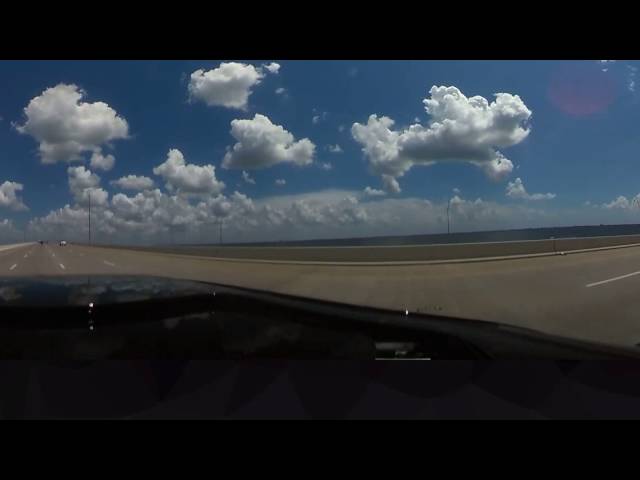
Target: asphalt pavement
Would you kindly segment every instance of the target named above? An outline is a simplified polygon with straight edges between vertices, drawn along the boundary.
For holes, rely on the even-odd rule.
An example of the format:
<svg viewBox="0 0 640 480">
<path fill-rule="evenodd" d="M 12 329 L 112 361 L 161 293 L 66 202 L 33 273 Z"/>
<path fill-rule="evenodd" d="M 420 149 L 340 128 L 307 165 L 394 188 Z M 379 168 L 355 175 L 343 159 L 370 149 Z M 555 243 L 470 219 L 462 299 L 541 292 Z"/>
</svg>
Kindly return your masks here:
<svg viewBox="0 0 640 480">
<path fill-rule="evenodd" d="M 28 277 L 74 275 L 146 275 L 203 281 L 357 305 L 364 305 L 411 313 L 418 312 L 486 320 L 525 327 L 556 335 L 633 347 L 640 343 L 640 246 L 558 255 L 476 262 L 375 264 L 305 263 L 242 261 L 206 257 L 88 246 L 34 243 L 0 248 L 0 277 Z"/>
</svg>

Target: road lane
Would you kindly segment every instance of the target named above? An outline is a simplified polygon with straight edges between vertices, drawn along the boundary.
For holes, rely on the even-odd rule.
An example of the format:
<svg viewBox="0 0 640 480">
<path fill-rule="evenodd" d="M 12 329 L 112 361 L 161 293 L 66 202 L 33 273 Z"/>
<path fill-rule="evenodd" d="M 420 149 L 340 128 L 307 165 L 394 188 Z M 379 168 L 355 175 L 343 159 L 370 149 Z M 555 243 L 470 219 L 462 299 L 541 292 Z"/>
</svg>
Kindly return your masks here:
<svg viewBox="0 0 640 480">
<path fill-rule="evenodd" d="M 12 244 L 4 245 L 0 245 L 0 252 L 12 250 L 19 248 L 29 247 L 30 246 L 35 245 L 35 243 L 29 242 L 25 243 Z"/>
<path fill-rule="evenodd" d="M 0 253 L 0 271 L 10 275 L 29 276 L 37 276 L 55 274 L 55 268 L 57 264 L 53 255 L 53 251 L 45 245 L 34 244 L 29 246 L 7 252 L 3 257 Z M 11 266 L 16 265 L 11 271 Z"/>
<path fill-rule="evenodd" d="M 640 271 L 636 271 L 631 273 L 604 280 L 587 284 L 586 287 L 589 288 L 596 286 L 602 285 L 613 282 L 625 279 L 630 277 L 635 276 L 640 274 Z"/>
<path fill-rule="evenodd" d="M 640 276 L 627 276 L 631 272 L 640 271 L 640 247 L 543 257 L 469 263 L 400 265 L 340 265 L 239 262 L 199 257 L 75 245 L 71 249 L 67 247 L 37 245 L 25 261 L 22 250 L 0 259 L 0 269 L 8 276 L 59 275 L 148 275 L 197 280 L 345 303 L 405 311 L 429 313 L 487 320 L 527 327 L 553 334 L 630 346 L 640 343 L 640 295 Z M 598 283 L 617 277 L 623 277 L 614 282 Z M 586 288 L 590 284 L 598 284 L 596 288 Z M 15 263 L 19 265 L 13 270 L 8 269 Z"/>
<path fill-rule="evenodd" d="M 62 264 L 69 275 L 74 274 L 110 274 L 119 273 L 116 268 L 116 263 L 112 261 L 110 255 L 98 254 L 92 249 L 85 250 L 81 247 L 75 246 L 71 249 L 69 246 L 63 247 L 56 245 L 52 250 L 58 263 Z"/>
<path fill-rule="evenodd" d="M 24 256 L 28 254 L 34 246 L 26 243 L 26 245 L 12 246 L 9 248 L 1 248 L 7 246 L 0 246 L 0 274 L 7 270 L 12 271 L 16 269 L 20 263 L 24 261 Z"/>
<path fill-rule="evenodd" d="M 29 244 L 23 245 L 22 244 L 15 246 L 0 246 L 0 259 L 3 258 L 14 255 L 18 252 L 24 255 L 28 250 L 34 246 Z"/>
</svg>

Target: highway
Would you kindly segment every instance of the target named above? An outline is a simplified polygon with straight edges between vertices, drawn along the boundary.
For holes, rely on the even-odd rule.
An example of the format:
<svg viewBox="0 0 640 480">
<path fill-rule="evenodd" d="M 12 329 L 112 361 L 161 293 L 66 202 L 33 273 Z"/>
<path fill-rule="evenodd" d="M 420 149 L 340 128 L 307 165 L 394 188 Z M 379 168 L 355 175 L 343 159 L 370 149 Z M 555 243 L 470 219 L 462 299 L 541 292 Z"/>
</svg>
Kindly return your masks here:
<svg viewBox="0 0 640 480">
<path fill-rule="evenodd" d="M 473 319 L 480 319 L 521 326 L 556 335 L 625 346 L 635 346 L 640 343 L 640 246 L 525 258 L 462 262 L 361 264 L 242 261 L 70 244 L 64 248 L 57 245 L 26 244 L 0 247 L 0 277 L 24 277 L 78 275 L 145 275 L 204 281 L 358 305 L 363 305 L 401 311 L 430 313 Z"/>
</svg>

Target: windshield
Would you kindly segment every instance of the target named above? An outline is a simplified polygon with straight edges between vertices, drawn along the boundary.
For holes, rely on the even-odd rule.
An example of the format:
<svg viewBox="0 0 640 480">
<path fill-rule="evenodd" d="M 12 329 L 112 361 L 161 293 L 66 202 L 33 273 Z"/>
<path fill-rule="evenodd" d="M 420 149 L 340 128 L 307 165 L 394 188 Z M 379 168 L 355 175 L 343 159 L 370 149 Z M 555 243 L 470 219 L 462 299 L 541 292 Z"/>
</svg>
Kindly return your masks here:
<svg viewBox="0 0 640 480">
<path fill-rule="evenodd" d="M 91 278 L 148 278 L 147 300 L 159 279 L 194 281 L 413 317 L 488 322 L 563 339 L 635 351 L 640 343 L 636 304 L 640 277 L 640 194 L 634 178 L 640 146 L 635 130 L 640 118 L 636 88 L 638 62 L 609 60 L 569 61 L 305 61 L 265 60 L 0 62 L 0 142 L 2 152 L 0 186 L 0 309 L 24 298 L 33 278 L 82 278 L 82 288 L 63 296 L 91 303 L 107 290 Z M 107 300 L 138 297 L 118 295 L 119 284 L 109 283 Z"/>
</svg>

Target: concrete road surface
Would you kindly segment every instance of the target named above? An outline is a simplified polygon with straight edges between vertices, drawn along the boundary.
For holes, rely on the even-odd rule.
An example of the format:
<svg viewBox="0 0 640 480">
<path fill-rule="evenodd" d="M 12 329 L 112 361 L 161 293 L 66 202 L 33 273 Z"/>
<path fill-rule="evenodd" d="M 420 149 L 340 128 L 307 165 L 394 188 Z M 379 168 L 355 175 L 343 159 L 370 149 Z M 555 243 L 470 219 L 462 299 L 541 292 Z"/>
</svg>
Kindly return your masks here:
<svg viewBox="0 0 640 480">
<path fill-rule="evenodd" d="M 553 256 L 461 263 L 380 265 L 302 264 L 240 261 L 75 245 L 66 246 L 30 244 L 0 250 L 0 277 L 78 275 L 148 275 L 205 281 L 359 305 L 487 320 L 522 326 L 553 334 L 599 342 L 631 346 L 640 343 L 640 246 Z"/>
</svg>

